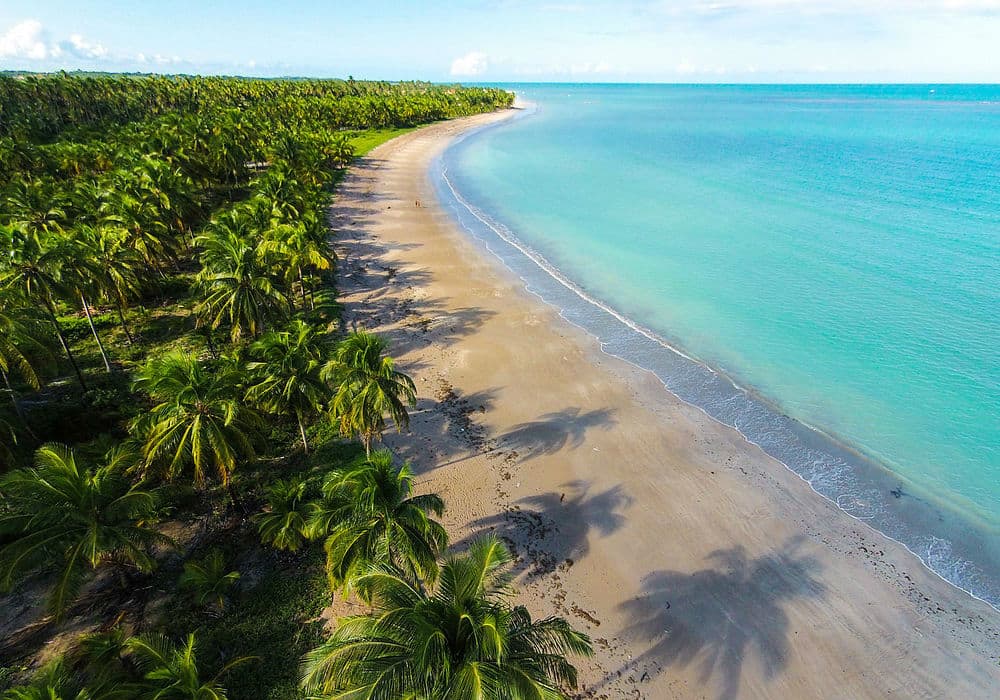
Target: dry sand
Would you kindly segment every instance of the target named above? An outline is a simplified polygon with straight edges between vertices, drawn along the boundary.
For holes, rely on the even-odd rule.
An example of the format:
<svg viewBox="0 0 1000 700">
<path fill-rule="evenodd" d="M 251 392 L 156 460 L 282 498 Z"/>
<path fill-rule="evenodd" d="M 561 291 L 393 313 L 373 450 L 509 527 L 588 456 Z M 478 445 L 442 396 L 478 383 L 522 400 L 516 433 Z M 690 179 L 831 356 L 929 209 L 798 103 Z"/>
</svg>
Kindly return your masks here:
<svg viewBox="0 0 1000 700">
<path fill-rule="evenodd" d="M 595 639 L 596 658 L 579 662 L 583 697 L 712 698 L 986 698 L 1000 695 L 1000 617 L 993 609 L 942 582 L 905 549 L 847 516 L 738 434 L 671 396 L 654 376 L 600 352 L 598 343 L 525 290 L 521 281 L 467 238 L 436 202 L 428 174 L 429 162 L 462 130 L 508 117 L 509 112 L 440 123 L 394 139 L 358 162 L 339 189 L 333 214 L 347 322 L 386 335 L 401 368 L 415 378 L 420 399 L 408 434 L 387 434 L 385 443 L 416 466 L 420 491 L 437 491 L 447 501 L 446 527 L 459 545 L 477 532 L 496 531 L 513 544 L 518 557 L 518 598 L 536 615 L 562 614 Z"/>
</svg>

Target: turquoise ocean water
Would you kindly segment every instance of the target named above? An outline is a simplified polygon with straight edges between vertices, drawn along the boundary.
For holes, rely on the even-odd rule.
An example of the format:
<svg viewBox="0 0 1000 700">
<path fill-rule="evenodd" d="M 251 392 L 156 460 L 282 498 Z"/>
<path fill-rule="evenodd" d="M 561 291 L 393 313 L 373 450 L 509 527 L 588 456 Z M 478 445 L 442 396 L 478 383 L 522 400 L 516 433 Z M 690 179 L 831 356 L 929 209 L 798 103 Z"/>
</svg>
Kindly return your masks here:
<svg viewBox="0 0 1000 700">
<path fill-rule="evenodd" d="M 439 194 L 458 221 L 567 318 L 599 337 L 607 351 L 656 372 L 669 390 L 746 435 L 851 514 L 905 544 L 938 574 L 996 606 L 1000 603 L 1000 86 L 643 86 L 525 85 L 511 87 L 534 105 L 514 121 L 475 133 L 451 147 L 434 167 Z"/>
</svg>

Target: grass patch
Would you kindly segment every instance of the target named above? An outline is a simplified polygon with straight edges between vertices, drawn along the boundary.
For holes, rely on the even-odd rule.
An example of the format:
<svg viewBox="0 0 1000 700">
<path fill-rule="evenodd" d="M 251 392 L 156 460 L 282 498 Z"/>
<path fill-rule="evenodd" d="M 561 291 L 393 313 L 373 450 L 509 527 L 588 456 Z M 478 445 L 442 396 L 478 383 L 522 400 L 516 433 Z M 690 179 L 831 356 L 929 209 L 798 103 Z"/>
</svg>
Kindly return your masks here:
<svg viewBox="0 0 1000 700">
<path fill-rule="evenodd" d="M 363 156 L 368 154 L 371 150 L 385 142 L 403 134 L 413 131 L 420 127 L 406 127 L 404 128 L 384 129 L 370 130 L 358 132 L 350 137 L 350 144 L 354 147 L 356 156 Z"/>
<path fill-rule="evenodd" d="M 200 662 L 210 675 L 235 657 L 252 656 L 256 660 L 236 667 L 221 680 L 231 700 L 294 700 L 304 697 L 298 685 L 298 667 L 303 655 L 324 640 L 323 621 L 318 615 L 332 602 L 324 567 L 325 556 L 321 542 L 312 543 L 298 553 L 281 552 L 262 545 L 251 522 L 242 518 L 234 529 L 213 528 L 211 540 L 199 543 L 196 550 L 187 552 L 184 557 L 198 559 L 214 549 L 221 550 L 232 568 L 242 574 L 236 593 L 223 615 L 215 616 L 194 606 L 185 593 L 171 593 L 157 628 L 178 639 L 193 631 L 197 633 Z M 260 460 L 239 475 L 245 506 L 261 498 L 259 486 L 275 479 L 298 475 L 318 476 L 331 469 L 357 461 L 365 453 L 358 443 L 341 440 L 327 423 L 320 423 L 309 430 L 316 442 L 314 451 L 307 458 L 300 453 L 276 466 Z M 170 590 L 180 571 L 179 565 L 157 572 L 161 589 Z M 290 440 L 281 446 L 288 452 Z"/>
<path fill-rule="evenodd" d="M 231 700 L 290 700 L 303 697 L 298 685 L 298 667 L 303 655 L 323 640 L 323 622 L 318 616 L 329 603 L 331 596 L 326 579 L 322 546 L 315 544 L 297 555 L 283 554 L 254 544 L 244 537 L 235 545 L 230 539 L 227 553 L 231 561 L 241 561 L 243 591 L 237 594 L 223 615 L 215 616 L 195 608 L 179 594 L 171 604 L 162 630 L 178 640 L 191 631 L 197 632 L 199 663 L 209 676 L 234 658 L 245 656 L 256 657 L 253 661 L 238 666 L 221 678 Z"/>
</svg>

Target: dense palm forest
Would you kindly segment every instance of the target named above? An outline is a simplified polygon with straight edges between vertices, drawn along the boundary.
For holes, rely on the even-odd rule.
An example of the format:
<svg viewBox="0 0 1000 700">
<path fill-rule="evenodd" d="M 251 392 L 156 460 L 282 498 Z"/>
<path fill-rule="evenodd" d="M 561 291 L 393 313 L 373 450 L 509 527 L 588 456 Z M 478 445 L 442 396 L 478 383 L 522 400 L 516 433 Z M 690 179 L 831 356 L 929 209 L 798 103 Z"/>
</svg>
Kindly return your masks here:
<svg viewBox="0 0 1000 700">
<path fill-rule="evenodd" d="M 414 473 L 377 444 L 390 425 L 405 429 L 415 390 L 379 336 L 341 328 L 326 215 L 340 174 L 356 154 L 421 123 L 509 107 L 513 96 L 500 90 L 385 82 L 55 75 L 0 77 L 0 579 L 0 689 L 3 698 L 447 698 L 558 698 L 576 682 L 567 654 L 589 654 L 589 641 L 560 618 L 537 620 L 508 600 L 510 554 L 498 540 L 483 539 L 464 552 L 449 551 L 447 533 L 437 521 L 445 506 L 437 495 L 414 493 Z M 351 601 L 362 613 L 325 625 L 320 614 L 334 600 Z"/>
</svg>

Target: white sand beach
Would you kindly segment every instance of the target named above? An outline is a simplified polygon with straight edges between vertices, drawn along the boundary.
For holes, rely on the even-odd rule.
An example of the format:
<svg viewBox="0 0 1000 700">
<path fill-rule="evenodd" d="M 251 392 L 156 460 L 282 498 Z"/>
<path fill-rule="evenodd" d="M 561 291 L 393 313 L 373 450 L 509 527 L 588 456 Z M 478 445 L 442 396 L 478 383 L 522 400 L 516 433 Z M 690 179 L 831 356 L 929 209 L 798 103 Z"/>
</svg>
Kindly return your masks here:
<svg viewBox="0 0 1000 700">
<path fill-rule="evenodd" d="M 444 520 L 455 543 L 489 530 L 511 541 L 518 556 L 518 599 L 536 615 L 562 615 L 593 637 L 597 655 L 579 662 L 582 698 L 986 698 L 1000 695 L 1000 614 L 931 574 L 912 554 L 818 496 L 802 480 L 740 436 L 669 394 L 654 376 L 601 352 L 599 344 L 523 288 L 523 282 L 469 240 L 436 202 L 428 165 L 461 131 L 508 117 L 504 112 L 431 125 L 388 142 L 357 162 L 338 189 L 332 218 L 340 261 L 339 284 L 349 323 L 386 335 L 400 368 L 415 377 L 419 398 L 409 434 L 386 434 L 386 444 L 415 465 L 419 490 L 440 492 L 448 505 Z"/>
</svg>

